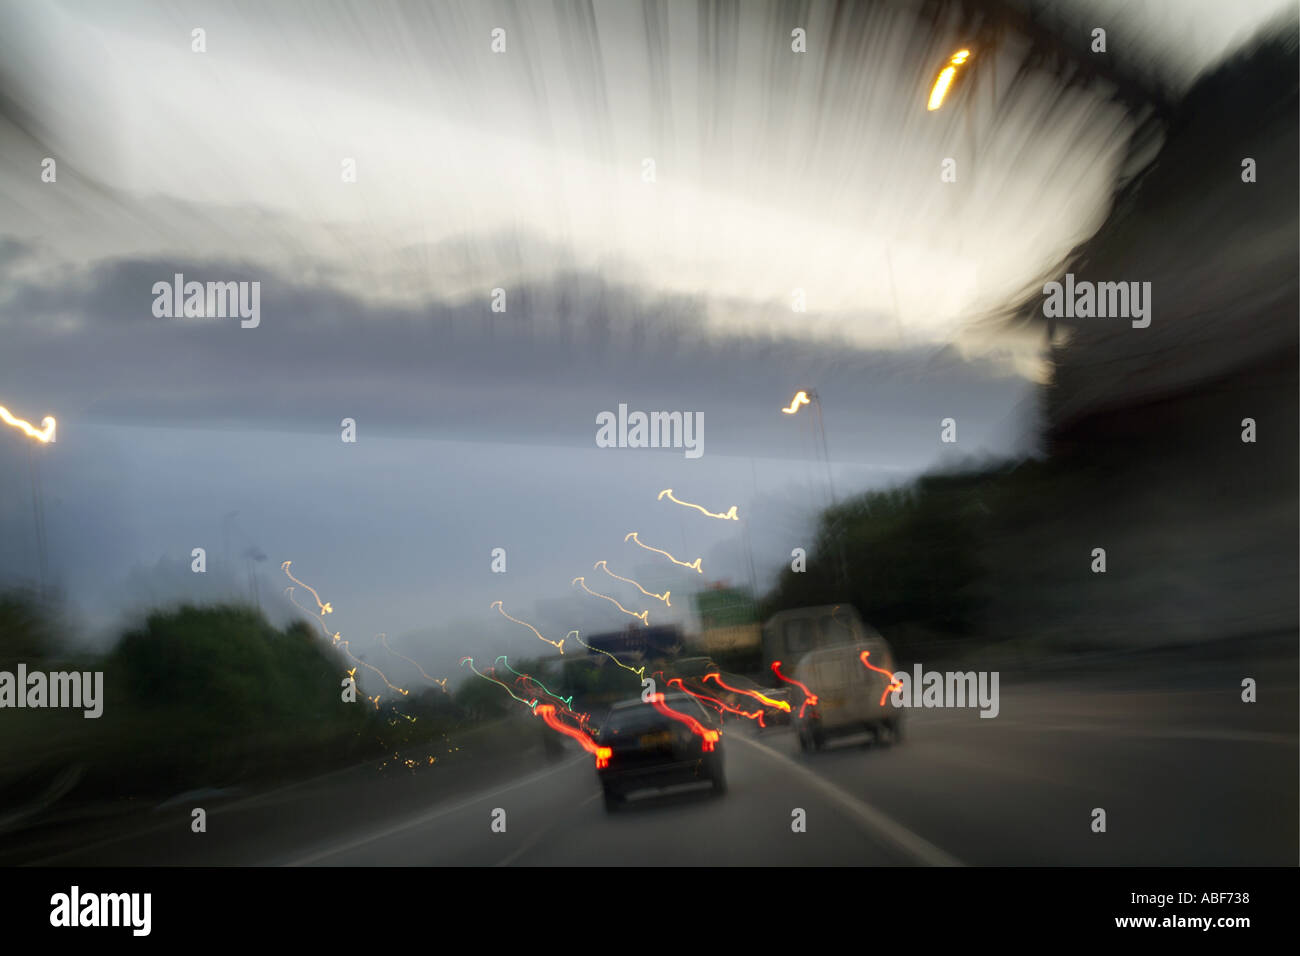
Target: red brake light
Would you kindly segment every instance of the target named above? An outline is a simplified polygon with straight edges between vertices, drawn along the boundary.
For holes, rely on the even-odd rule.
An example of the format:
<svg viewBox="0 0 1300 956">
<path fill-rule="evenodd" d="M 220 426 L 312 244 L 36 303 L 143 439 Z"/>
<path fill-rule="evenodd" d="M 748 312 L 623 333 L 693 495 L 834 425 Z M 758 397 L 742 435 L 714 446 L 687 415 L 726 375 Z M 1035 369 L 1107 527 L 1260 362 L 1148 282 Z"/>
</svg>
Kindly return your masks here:
<svg viewBox="0 0 1300 956">
<path fill-rule="evenodd" d="M 596 748 L 596 769 L 603 769 L 608 767 L 612 756 L 612 748 L 603 746 Z"/>
</svg>

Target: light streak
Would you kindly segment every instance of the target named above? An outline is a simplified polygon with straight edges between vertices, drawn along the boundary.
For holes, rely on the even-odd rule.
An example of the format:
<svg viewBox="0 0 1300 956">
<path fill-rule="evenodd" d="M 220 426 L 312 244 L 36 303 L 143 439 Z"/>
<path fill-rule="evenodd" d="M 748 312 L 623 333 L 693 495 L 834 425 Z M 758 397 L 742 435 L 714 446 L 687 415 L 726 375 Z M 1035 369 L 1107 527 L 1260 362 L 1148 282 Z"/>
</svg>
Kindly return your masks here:
<svg viewBox="0 0 1300 956">
<path fill-rule="evenodd" d="M 298 603 L 293 596 L 294 586 L 289 586 L 284 589 L 284 592 L 291 602 L 306 615 L 314 620 L 321 628 L 325 637 L 334 638 L 326 626 L 318 613 L 314 613 L 304 606 Z"/>
<path fill-rule="evenodd" d="M 585 578 L 580 576 L 573 579 L 571 584 L 579 584 L 588 593 L 594 596 L 602 598 L 614 604 L 619 610 L 628 615 L 641 621 L 644 626 L 648 626 L 648 610 L 643 611 L 638 614 L 631 611 L 624 607 L 615 599 L 606 595 L 591 590 L 585 583 Z"/>
<path fill-rule="evenodd" d="M 556 710 L 554 706 L 549 704 L 542 704 L 534 707 L 534 713 L 541 718 L 550 728 L 575 740 L 589 753 L 597 756 L 601 750 L 610 748 L 600 748 L 586 732 L 568 726 L 562 723 L 556 715 Z"/>
<path fill-rule="evenodd" d="M 875 666 L 868 661 L 870 650 L 863 650 L 860 655 L 863 664 L 869 669 L 884 675 L 889 679 L 889 684 L 882 695 L 880 702 L 880 706 L 884 706 L 885 701 L 889 694 L 893 692 L 901 689 L 903 685 L 901 680 L 896 680 L 891 672 Z"/>
<path fill-rule="evenodd" d="M 529 629 L 541 640 L 557 648 L 563 655 L 563 646 L 564 640 L 557 642 L 552 641 L 542 636 L 536 628 L 526 622 L 513 617 L 504 611 L 503 602 L 499 600 L 494 602 L 490 607 L 499 610 L 501 614 L 508 619 Z"/>
<path fill-rule="evenodd" d="M 290 579 L 310 592 L 318 604 L 319 614 L 322 616 L 333 612 L 331 604 L 321 602 L 319 595 L 313 588 L 299 580 L 289 571 L 291 561 L 286 561 L 281 564 L 282 569 Z"/>
<path fill-rule="evenodd" d="M 719 710 L 720 713 L 724 711 L 747 719 L 756 720 L 761 727 L 766 727 L 762 711 L 747 712 L 726 703 L 718 699 L 692 691 L 686 686 L 681 678 L 672 678 L 667 681 L 667 686 L 671 687 L 675 684 L 681 691 Z"/>
<path fill-rule="evenodd" d="M 697 720 L 689 715 L 683 714 L 667 706 L 664 694 L 658 693 L 652 695 L 650 703 L 661 713 L 688 726 L 692 732 L 701 737 L 704 751 L 709 752 L 714 751 L 714 745 L 721 735 L 719 731 L 706 728 Z"/>
<path fill-rule="evenodd" d="M 587 730 L 587 726 L 590 718 L 590 714 L 584 713 L 579 713 L 567 707 L 562 707 L 557 710 L 557 714 L 574 720 L 580 729 Z M 526 682 L 521 678 L 518 682 Z"/>
<path fill-rule="evenodd" d="M 4 407 L 0 405 L 0 420 L 22 431 L 29 437 L 43 443 L 48 443 L 54 439 L 57 424 L 54 416 L 47 416 L 41 420 L 42 428 L 38 430 L 27 421 L 15 417 Z"/>
<path fill-rule="evenodd" d="M 803 719 L 805 708 L 808 706 L 816 707 L 818 703 L 817 695 L 811 692 L 802 682 L 785 676 L 779 671 L 781 661 L 772 661 L 771 668 L 778 678 L 785 682 L 793 684 L 800 688 L 804 695 L 804 700 L 799 713 L 799 717 Z"/>
<path fill-rule="evenodd" d="M 697 693 L 687 688 L 681 678 L 666 679 L 666 686 L 672 687 L 675 684 L 683 692 L 713 707 L 720 712 L 731 709 L 721 701 L 706 695 Z M 654 673 L 662 675 L 663 671 L 658 671 Z"/>
<path fill-rule="evenodd" d="M 790 406 L 781 409 L 784 414 L 795 414 L 800 406 L 810 404 L 810 400 L 806 391 L 800 390 L 796 394 L 792 399 Z"/>
<path fill-rule="evenodd" d="M 460 663 L 463 667 L 467 662 L 472 671 L 482 678 L 496 684 L 504 689 L 512 698 L 530 708 L 531 709 L 535 708 L 538 702 L 535 698 L 530 701 L 517 696 L 506 684 L 494 677 L 489 676 L 481 672 L 474 666 L 474 662 L 472 657 L 466 657 L 461 659 Z"/>
<path fill-rule="evenodd" d="M 289 571 L 290 561 L 286 561 L 280 566 L 289 578 L 312 593 L 318 605 L 318 612 L 314 614 L 296 601 L 293 596 L 294 586 L 286 587 L 285 592 L 294 605 L 317 622 L 325 636 L 330 637 L 333 644 L 343 650 L 346 656 L 355 663 L 372 671 L 392 690 L 404 696 L 409 696 L 409 691 L 391 683 L 384 673 L 377 667 L 361 660 L 350 652 L 350 641 L 342 640 L 339 631 L 331 634 L 324 622 L 323 618 L 326 613 L 331 613 L 333 609 L 329 603 L 322 602 L 316 591 L 308 585 L 298 579 Z M 378 695 L 371 699 L 378 709 Z M 355 667 L 349 673 L 355 680 Z"/>
<path fill-rule="evenodd" d="M 623 663 L 615 656 L 611 653 L 603 649 L 594 647 L 588 644 L 580 638 L 577 629 L 569 632 L 566 638 L 571 635 L 582 645 L 592 651 L 603 654 L 613 660 L 616 665 L 640 678 L 644 676 L 645 665 L 639 668 L 635 669 Z"/>
<path fill-rule="evenodd" d="M 927 111 L 934 111 L 940 108 L 956 73 L 956 67 L 964 64 L 970 56 L 970 51 L 962 49 L 950 58 L 949 63 L 939 74 L 932 89 L 927 106 Z"/>
<path fill-rule="evenodd" d="M 409 696 L 409 691 L 391 683 L 383 672 L 378 668 L 354 656 L 349 649 L 350 644 L 349 640 L 341 640 L 340 633 L 334 633 L 333 638 L 334 642 L 353 662 L 365 667 L 377 674 L 384 683 L 392 690 L 404 696 Z M 378 695 L 373 700 L 378 701 Z"/>
<path fill-rule="evenodd" d="M 672 489 L 664 489 L 658 496 L 657 500 L 661 500 L 666 496 L 673 502 L 683 506 L 696 509 L 706 516 L 722 520 L 738 520 L 737 513 L 737 506 L 733 505 L 725 514 L 715 513 L 709 511 L 699 505 L 682 501 L 676 498 L 673 494 Z"/>
<path fill-rule="evenodd" d="M 600 560 L 593 565 L 593 569 L 600 568 L 607 574 L 612 577 L 633 585 L 644 595 L 664 602 L 666 606 L 671 607 L 670 596 L 671 591 L 665 591 L 662 595 L 651 592 L 642 587 L 639 583 L 634 580 L 619 575 L 609 570 L 605 560 Z"/>
<path fill-rule="evenodd" d="M 732 687 L 723 682 L 719 672 L 711 672 L 703 676 L 702 681 L 707 681 L 710 677 L 720 686 L 729 691 L 754 698 L 769 706 L 789 712 L 791 708 L 788 702 L 775 700 L 759 692 Z"/>
<path fill-rule="evenodd" d="M 446 688 L 447 678 L 435 679 L 428 675 L 418 663 L 406 656 L 394 651 L 388 646 L 385 633 L 380 633 L 377 638 L 382 647 L 391 654 L 404 660 L 416 667 L 419 671 L 423 678 L 431 683 L 440 687 L 447 694 Z"/>
<path fill-rule="evenodd" d="M 499 655 L 494 663 L 503 663 L 511 672 L 519 677 L 531 681 L 539 686 L 545 694 L 553 699 L 562 702 L 571 712 L 572 695 L 568 698 L 564 698 L 549 691 L 541 681 L 529 674 L 518 672 L 509 664 L 507 655 Z"/>
<path fill-rule="evenodd" d="M 675 564 L 686 568 L 695 570 L 702 574 L 701 562 L 703 558 L 697 558 L 694 562 L 688 563 L 679 560 L 672 556 L 669 552 L 656 548 L 652 547 L 641 542 L 638 537 L 638 533 L 634 531 L 625 536 L 625 541 L 631 540 L 640 547 L 650 551 L 662 554 Z"/>
</svg>

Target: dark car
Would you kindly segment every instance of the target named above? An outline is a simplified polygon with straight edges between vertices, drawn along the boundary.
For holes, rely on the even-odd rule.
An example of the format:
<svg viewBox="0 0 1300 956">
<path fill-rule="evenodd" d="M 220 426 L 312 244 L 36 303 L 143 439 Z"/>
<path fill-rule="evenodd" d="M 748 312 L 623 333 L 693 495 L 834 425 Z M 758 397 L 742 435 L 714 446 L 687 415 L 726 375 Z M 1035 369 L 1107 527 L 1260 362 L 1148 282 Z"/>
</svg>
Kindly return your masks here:
<svg viewBox="0 0 1300 956">
<path fill-rule="evenodd" d="M 596 767 L 603 789 L 606 810 L 615 811 L 632 792 L 694 782 L 711 784 L 713 795 L 721 795 L 726 789 L 720 719 L 685 693 L 656 694 L 653 701 L 645 702 L 639 698 L 615 704 L 603 722 L 597 740 Z"/>
</svg>

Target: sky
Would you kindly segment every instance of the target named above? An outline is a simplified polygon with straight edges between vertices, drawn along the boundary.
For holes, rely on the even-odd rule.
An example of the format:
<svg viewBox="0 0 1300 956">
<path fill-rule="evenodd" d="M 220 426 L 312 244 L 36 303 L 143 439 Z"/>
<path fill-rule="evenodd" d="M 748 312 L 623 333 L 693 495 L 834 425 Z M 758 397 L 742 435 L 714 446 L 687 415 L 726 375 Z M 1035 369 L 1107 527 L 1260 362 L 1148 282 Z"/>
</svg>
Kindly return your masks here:
<svg viewBox="0 0 1300 956">
<path fill-rule="evenodd" d="M 569 583 L 599 560 L 680 597 L 650 618 L 690 624 L 688 592 L 708 580 L 768 586 L 830 497 L 891 485 L 938 464 L 1031 452 L 1042 342 L 974 321 L 1018 296 L 1103 220 L 1132 122 L 1096 88 L 1063 88 L 1044 72 L 1013 80 L 1022 51 L 1014 38 L 973 56 L 971 72 L 937 113 L 923 108 L 935 70 L 965 39 L 955 15 L 921 28 L 916 5 L 745 4 L 741 8 L 611 2 L 557 7 L 492 3 L 372 4 L 3 3 L 0 10 L 0 405 L 33 422 L 56 414 L 59 440 L 37 449 L 12 428 L 0 433 L 0 585 L 34 580 L 37 517 L 44 519 L 49 570 L 87 633 L 104 639 L 141 607 L 178 598 L 253 594 L 276 616 L 287 615 L 282 560 L 334 604 L 333 628 L 362 643 L 381 632 L 421 660 L 453 661 L 460 653 L 546 649 L 490 608 L 494 600 L 551 636 L 622 626 L 629 618 Z M 1112 54 L 1155 66 L 1177 90 L 1287 4 L 1056 4 L 1061 22 L 1108 25 Z M 680 449 L 596 448 L 596 415 L 627 407 L 704 413 L 704 455 L 688 460 Z M 260 282 L 260 321 L 154 316 L 152 286 L 179 273 L 192 280 Z M 779 413 L 798 388 L 816 388 L 825 416 L 827 464 L 809 411 Z M 631 531 L 707 568 L 699 576 L 622 540 Z M 720 521 L 655 498 L 665 487 L 718 513 L 736 504 L 740 522 Z M 208 575 L 189 572 L 192 547 L 208 551 Z M 939 442 L 940 420 L 958 420 L 957 445 Z M 494 547 L 507 549 L 507 573 L 490 571 Z M 791 51 L 792 28 L 806 29 L 807 53 Z M 343 418 L 357 421 L 357 442 L 341 441 Z M 940 181 L 943 160 L 954 160 L 957 182 Z M 41 181 L 44 158 L 56 160 L 56 181 Z M 505 29 L 505 52 L 490 49 L 495 27 Z M 623 604 L 639 595 L 606 578 Z M 505 312 L 491 311 L 493 289 L 504 290 Z"/>
</svg>

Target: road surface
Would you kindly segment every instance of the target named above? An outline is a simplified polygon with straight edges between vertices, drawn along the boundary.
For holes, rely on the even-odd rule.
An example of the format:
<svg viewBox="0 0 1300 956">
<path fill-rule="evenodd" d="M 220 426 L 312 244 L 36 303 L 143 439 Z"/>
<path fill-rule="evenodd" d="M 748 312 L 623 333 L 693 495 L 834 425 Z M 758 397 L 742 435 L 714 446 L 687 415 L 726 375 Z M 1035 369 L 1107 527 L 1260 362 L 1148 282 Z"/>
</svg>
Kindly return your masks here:
<svg viewBox="0 0 1300 956">
<path fill-rule="evenodd" d="M 911 711 L 904 742 L 894 747 L 870 747 L 864 738 L 846 738 L 819 754 L 802 754 L 791 732 L 730 725 L 724 738 L 729 791 L 717 799 L 704 791 L 654 795 L 610 816 L 604 809 L 591 758 L 575 749 L 549 761 L 541 748 L 395 778 L 364 765 L 264 794 L 207 801 L 207 833 L 192 833 L 188 802 L 106 823 L 61 826 L 39 840 L 16 841 L 0 861 L 56 865 L 130 864 L 343 866 L 754 865 L 1295 865 L 1297 842 L 1297 749 L 1294 666 L 1284 664 L 1262 679 L 1259 704 L 1242 703 L 1234 676 L 1207 670 L 1178 686 L 1140 688 L 1065 680 L 1003 687 L 1000 716 L 982 720 L 974 710 Z M 1093 832 L 1096 808 L 1106 810 L 1106 832 Z M 496 810 L 504 811 L 504 833 L 492 829 Z M 804 832 L 792 829 L 796 810 L 803 810 Z"/>
</svg>

